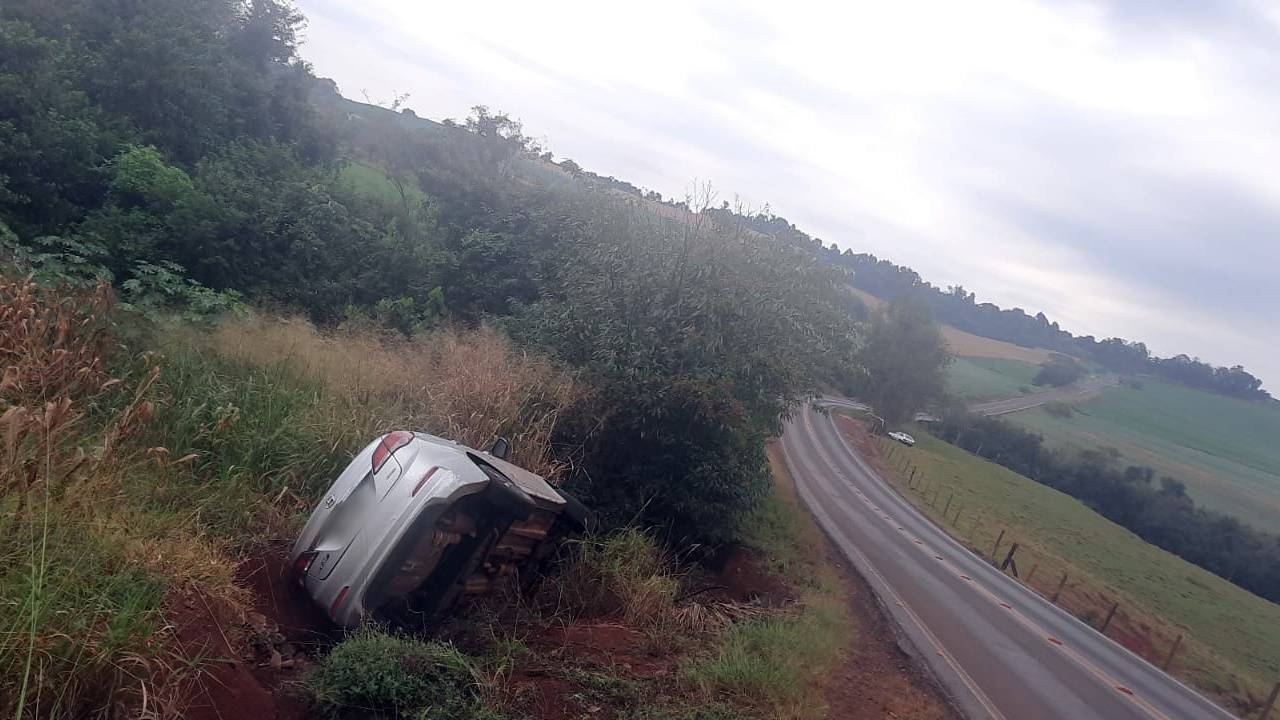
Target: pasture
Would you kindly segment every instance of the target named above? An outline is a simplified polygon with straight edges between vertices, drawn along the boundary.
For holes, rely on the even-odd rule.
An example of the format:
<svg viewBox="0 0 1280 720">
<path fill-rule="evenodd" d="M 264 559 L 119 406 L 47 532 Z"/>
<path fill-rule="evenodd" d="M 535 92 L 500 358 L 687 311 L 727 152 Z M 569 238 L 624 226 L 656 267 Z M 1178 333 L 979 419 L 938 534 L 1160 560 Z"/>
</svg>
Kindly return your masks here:
<svg viewBox="0 0 1280 720">
<path fill-rule="evenodd" d="M 1038 366 L 1014 359 L 957 356 L 946 370 L 946 390 L 949 395 L 969 401 L 1015 397 L 1024 393 L 1023 388 L 1032 388 L 1032 380 L 1038 371 Z"/>
<path fill-rule="evenodd" d="M 1006 416 L 1005 420 L 1043 435 L 1048 445 L 1067 450 L 1115 450 L 1121 463 L 1145 465 L 1185 483 L 1189 494 L 1203 507 L 1232 515 L 1263 529 L 1280 528 L 1280 406 L 1235 399 L 1163 381 L 1144 378 L 1141 389 L 1123 386 L 1105 389 L 1099 396 L 1075 406 L 1077 412 L 1068 417 L 1056 417 L 1039 408 Z"/>
</svg>

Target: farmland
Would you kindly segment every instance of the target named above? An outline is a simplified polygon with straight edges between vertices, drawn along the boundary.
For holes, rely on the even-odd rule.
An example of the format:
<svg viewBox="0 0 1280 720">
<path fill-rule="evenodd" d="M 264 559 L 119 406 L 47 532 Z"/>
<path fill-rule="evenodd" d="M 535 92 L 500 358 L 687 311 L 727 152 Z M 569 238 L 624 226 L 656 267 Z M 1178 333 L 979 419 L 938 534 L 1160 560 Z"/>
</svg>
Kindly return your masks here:
<svg viewBox="0 0 1280 720">
<path fill-rule="evenodd" d="M 1280 526 L 1280 447 L 1274 442 L 1280 435 L 1280 407 L 1226 397 L 1162 381 L 1146 379 L 1140 389 L 1123 386 L 1108 389 L 1099 396 L 1077 406 L 1077 412 L 1069 417 L 1057 417 L 1040 410 L 1011 414 L 1006 420 L 1043 435 L 1049 445 L 1068 450 L 1115 448 L 1119 462 L 1151 466 L 1160 475 L 1168 475 L 1186 483 L 1188 493 L 1203 507 L 1234 515 L 1262 529 Z"/>
<path fill-rule="evenodd" d="M 1050 597 L 1064 572 L 1070 577 L 1060 604 L 1095 626 L 1114 600 L 1121 604 L 1109 634 L 1149 659 L 1160 663 L 1178 634 L 1186 635 L 1173 667 L 1173 673 L 1239 710 L 1258 702 L 1280 671 L 1280 608 L 1145 542 L 1066 495 L 918 431 L 915 449 L 879 443 L 866 435 L 859 424 L 842 419 L 841 423 L 862 450 L 884 469 L 883 475 L 910 501 L 937 522 L 949 504 L 950 518 L 959 512 L 962 519 L 944 523 L 950 533 L 983 554 L 990 554 L 998 534 L 1005 530 L 1004 547 L 1019 542 L 1018 561 L 1024 577 L 1037 565 L 1032 587 Z M 907 475 L 894 470 L 907 462 L 919 469 L 915 490 L 909 487 Z M 882 455 L 891 447 L 894 454 L 891 460 Z"/>
<path fill-rule="evenodd" d="M 947 325 L 941 325 L 940 330 L 952 354 L 963 357 L 1013 360 L 1031 364 L 1041 364 L 1050 358 L 1051 352 L 1042 348 L 1030 348 L 972 334 Z"/>
<path fill-rule="evenodd" d="M 947 391 L 950 395 L 967 400 L 980 400 L 1013 397 L 1024 393 L 1024 388 L 1029 388 L 1038 370 L 1037 366 L 1019 360 L 982 357 L 967 357 L 961 356 L 954 359 L 947 371 Z"/>
</svg>

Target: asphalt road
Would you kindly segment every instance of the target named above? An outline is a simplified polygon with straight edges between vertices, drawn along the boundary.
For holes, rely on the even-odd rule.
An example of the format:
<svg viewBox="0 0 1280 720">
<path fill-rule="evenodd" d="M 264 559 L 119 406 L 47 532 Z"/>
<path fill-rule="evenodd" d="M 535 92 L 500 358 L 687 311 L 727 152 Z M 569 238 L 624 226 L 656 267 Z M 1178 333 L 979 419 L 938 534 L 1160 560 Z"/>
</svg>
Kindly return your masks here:
<svg viewBox="0 0 1280 720">
<path fill-rule="evenodd" d="M 903 500 L 853 449 L 828 416 L 807 406 L 788 422 L 782 440 L 785 459 L 801 498 L 839 548 L 868 581 L 922 660 L 926 662 L 967 717 L 1015 720 L 1040 720 L 1229 718 L 1233 716 L 1003 574 L 959 545 Z"/>
<path fill-rule="evenodd" d="M 1109 374 L 1084 379 L 1068 386 L 1040 391 L 1016 397 L 973 404 L 967 408 L 972 413 L 985 416 L 996 416 L 1029 409 L 1057 400 L 1070 400 L 1099 390 L 1117 383 L 1119 377 Z"/>
</svg>

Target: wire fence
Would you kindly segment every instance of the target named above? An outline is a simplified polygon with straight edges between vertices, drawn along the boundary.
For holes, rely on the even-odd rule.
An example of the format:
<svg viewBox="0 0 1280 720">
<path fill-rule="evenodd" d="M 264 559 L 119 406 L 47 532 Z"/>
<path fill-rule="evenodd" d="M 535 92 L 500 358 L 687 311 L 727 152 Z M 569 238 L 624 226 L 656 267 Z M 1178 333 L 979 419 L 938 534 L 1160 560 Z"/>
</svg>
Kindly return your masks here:
<svg viewBox="0 0 1280 720">
<path fill-rule="evenodd" d="M 1183 654 L 1184 634 L 1124 605 L 1118 594 L 1072 576 L 1073 566 L 1059 558 L 1028 548 L 995 517 L 987 515 L 968 498 L 964 488 L 928 477 L 912 460 L 906 447 L 896 441 L 876 435 L 881 457 L 893 473 L 892 481 L 909 499 L 918 498 L 913 504 L 948 533 L 990 564 L 1167 673 L 1192 675 L 1191 658 Z M 1280 720 L 1275 710 L 1280 698 L 1280 682 L 1276 682 L 1265 700 L 1246 690 L 1245 719 L 1250 720 Z"/>
</svg>

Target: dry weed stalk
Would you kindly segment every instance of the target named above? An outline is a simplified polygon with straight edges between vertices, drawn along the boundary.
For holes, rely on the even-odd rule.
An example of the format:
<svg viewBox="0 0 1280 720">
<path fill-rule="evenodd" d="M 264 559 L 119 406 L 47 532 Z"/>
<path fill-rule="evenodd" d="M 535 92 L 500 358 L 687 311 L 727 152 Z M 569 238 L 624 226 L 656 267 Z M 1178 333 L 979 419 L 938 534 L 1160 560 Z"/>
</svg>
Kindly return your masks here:
<svg viewBox="0 0 1280 720">
<path fill-rule="evenodd" d="M 497 435 L 511 439 L 515 461 L 551 478 L 558 470 L 549 453 L 550 440 L 560 413 L 582 396 L 571 375 L 546 358 L 518 349 L 502 331 L 485 326 L 472 330 L 445 328 L 408 340 L 365 330 L 344 330 L 323 334 L 305 320 L 261 318 L 237 318 L 221 325 L 214 338 L 215 347 L 225 355 L 265 366 L 282 363 L 323 383 L 345 401 L 344 405 L 327 407 L 330 416 L 321 421 L 336 432 L 356 428 L 366 436 L 397 427 L 433 432 L 476 447 L 486 447 Z"/>
<path fill-rule="evenodd" d="M 166 627 L 123 646 L 100 607 L 75 608 L 93 622 L 76 630 L 46 596 L 68 592 L 50 562 L 78 563 L 74 547 L 61 547 L 57 527 L 108 549 L 112 571 L 144 568 L 178 588 L 190 585 L 208 588 L 219 606 L 232 613 L 247 602 L 232 581 L 234 565 L 224 550 L 187 526 L 160 526 L 122 503 L 123 478 L 144 463 L 146 452 L 135 440 L 151 418 L 154 407 L 149 397 L 161 370 L 151 365 L 139 379 L 126 382 L 108 377 L 107 362 L 115 347 L 111 323 L 112 292 L 104 283 L 89 291 L 41 286 L 28 279 L 0 278 L 0 456 L 0 522 L 9 530 L 0 547 L 4 560 L 31 575 L 23 596 L 0 598 L 4 629 L 0 634 L 0 711 L 25 718 L 29 709 L 59 702 L 67 713 L 83 702 L 140 708 L 141 715 L 154 714 L 158 702 L 173 708 L 181 676 L 192 667 L 171 642 L 172 632 Z M 74 652 L 70 666 L 60 660 L 70 647 Z"/>
</svg>

